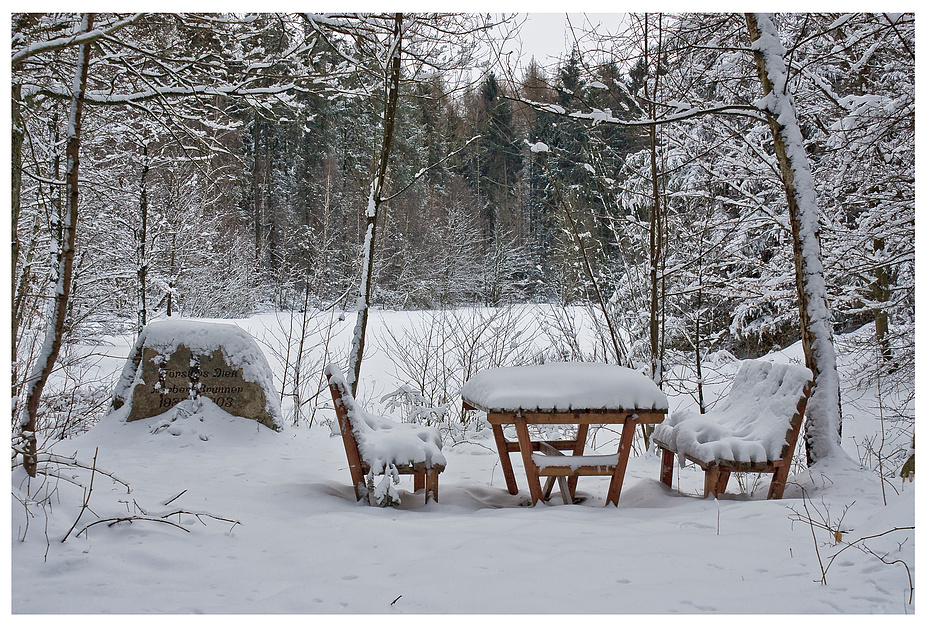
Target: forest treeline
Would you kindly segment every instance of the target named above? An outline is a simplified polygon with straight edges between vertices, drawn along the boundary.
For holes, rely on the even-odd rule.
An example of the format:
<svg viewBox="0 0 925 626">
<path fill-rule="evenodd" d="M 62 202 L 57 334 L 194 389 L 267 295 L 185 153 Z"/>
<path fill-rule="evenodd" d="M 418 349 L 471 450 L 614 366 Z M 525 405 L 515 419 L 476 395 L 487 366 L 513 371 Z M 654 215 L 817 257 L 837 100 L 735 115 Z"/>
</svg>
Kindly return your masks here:
<svg viewBox="0 0 925 626">
<path fill-rule="evenodd" d="M 378 227 L 370 304 L 384 308 L 430 309 L 532 302 L 595 306 L 611 331 L 611 359 L 647 364 L 658 350 L 660 362 L 724 350 L 746 358 L 800 339 L 793 237 L 772 135 L 757 104 L 764 95 L 744 18 L 733 14 L 629 15 L 620 34 L 589 33 L 557 64 L 487 62 L 505 33 L 516 36 L 516 19 L 452 14 L 419 16 L 405 21 L 400 82 Z M 262 310 L 354 306 L 371 192 L 382 148 L 391 23 L 386 16 L 238 15 L 178 14 L 101 15 L 89 26 L 76 14 L 12 14 L 12 237 L 13 396 L 17 397 L 38 354 L 68 247 L 68 144 L 74 103 L 81 100 L 79 205 L 66 314 L 62 319 L 65 342 L 125 332 L 167 315 L 237 318 Z M 786 14 L 777 16 L 787 74 L 818 195 L 826 286 L 835 330 L 843 333 L 874 322 L 881 361 L 912 376 L 914 351 L 914 22 L 912 14 Z M 88 66 L 83 89 L 76 78 L 83 62 Z"/>
</svg>

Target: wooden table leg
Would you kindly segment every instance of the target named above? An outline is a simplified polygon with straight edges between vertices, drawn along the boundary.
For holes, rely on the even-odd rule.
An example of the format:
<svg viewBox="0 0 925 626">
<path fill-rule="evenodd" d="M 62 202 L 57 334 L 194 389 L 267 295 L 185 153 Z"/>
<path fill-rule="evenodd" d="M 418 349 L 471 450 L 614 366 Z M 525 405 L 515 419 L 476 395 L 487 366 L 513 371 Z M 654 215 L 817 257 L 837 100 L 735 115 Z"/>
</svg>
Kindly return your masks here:
<svg viewBox="0 0 925 626">
<path fill-rule="evenodd" d="M 612 501 L 614 506 L 618 506 L 627 464 L 632 444 L 636 423 L 635 417 L 631 415 L 626 418 L 624 423 L 618 450 L 619 457 L 618 462 L 612 477 L 605 506 Z"/>
<path fill-rule="evenodd" d="M 522 415 L 516 415 L 514 421 L 519 443 L 520 450 L 523 458 L 527 480 L 531 495 L 532 501 L 534 505 L 542 498 L 542 486 L 541 486 L 537 467 L 532 457 L 532 443 L 529 436 L 526 420 Z"/>
<path fill-rule="evenodd" d="M 576 437 L 576 444 L 573 452 L 573 456 L 579 456 L 583 455 L 589 429 L 589 425 L 584 423 L 578 425 Z M 576 475 L 568 478 L 568 487 L 571 499 L 574 501 L 579 477 Z"/>
<path fill-rule="evenodd" d="M 515 495 L 520 491 L 517 486 L 514 472 L 508 448 L 508 442 L 505 437 L 503 431 L 503 426 L 499 425 L 492 425 L 493 432 L 499 454 L 501 465 L 507 488 L 510 494 Z"/>
<path fill-rule="evenodd" d="M 670 488 L 672 485 L 673 469 L 675 453 L 665 448 L 661 448 L 661 455 L 660 478 L 662 483 L 666 485 Z"/>
<path fill-rule="evenodd" d="M 714 464 L 704 471 L 704 498 L 708 498 L 712 494 L 718 497 L 717 485 L 720 475 L 720 468 Z"/>
</svg>

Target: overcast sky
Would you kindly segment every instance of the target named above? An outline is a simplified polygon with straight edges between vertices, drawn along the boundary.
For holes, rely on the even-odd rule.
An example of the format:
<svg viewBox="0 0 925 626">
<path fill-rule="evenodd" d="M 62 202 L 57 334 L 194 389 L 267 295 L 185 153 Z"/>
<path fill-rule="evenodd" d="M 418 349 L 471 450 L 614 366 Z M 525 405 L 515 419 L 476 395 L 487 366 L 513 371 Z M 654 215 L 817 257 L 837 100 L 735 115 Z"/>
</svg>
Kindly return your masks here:
<svg viewBox="0 0 925 626">
<path fill-rule="evenodd" d="M 552 59 L 558 58 L 571 51 L 574 36 L 567 30 L 566 13 L 530 13 L 520 32 L 524 57 L 528 61 L 531 55 L 535 56 L 538 63 L 544 65 Z M 569 17 L 573 28 L 580 31 L 588 25 L 599 25 L 611 32 L 616 31 L 622 18 L 622 13 L 569 13 Z"/>
</svg>

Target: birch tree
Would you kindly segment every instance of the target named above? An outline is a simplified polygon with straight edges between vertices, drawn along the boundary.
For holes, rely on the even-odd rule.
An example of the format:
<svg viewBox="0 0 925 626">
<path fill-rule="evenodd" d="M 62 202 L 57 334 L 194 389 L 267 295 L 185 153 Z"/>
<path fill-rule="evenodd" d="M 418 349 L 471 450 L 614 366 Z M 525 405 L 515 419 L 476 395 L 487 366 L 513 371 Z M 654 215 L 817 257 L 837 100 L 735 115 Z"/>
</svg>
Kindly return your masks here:
<svg viewBox="0 0 925 626">
<path fill-rule="evenodd" d="M 759 105 L 766 111 L 787 200 L 792 234 L 802 342 L 806 365 L 813 372 L 814 385 L 806 410 L 807 415 L 805 435 L 808 464 L 812 464 L 826 457 L 835 456 L 840 445 L 841 433 L 840 387 L 830 311 L 827 298 L 819 231 L 819 214 L 813 176 L 805 151 L 794 100 L 787 87 L 787 65 L 784 60 L 785 52 L 771 15 L 747 13 L 746 19 L 760 79 L 766 96 Z"/>
<path fill-rule="evenodd" d="M 49 315 L 43 347 L 28 381 L 25 395 L 26 409 L 21 426 L 21 450 L 24 468 L 31 477 L 35 477 L 37 468 L 37 448 L 36 425 L 42 391 L 51 373 L 61 347 L 74 264 L 79 202 L 79 162 L 81 135 L 81 125 L 90 59 L 90 43 L 85 39 L 78 45 L 76 69 L 71 88 L 71 99 L 68 119 L 66 153 L 66 198 L 64 227 L 61 256 L 54 296 L 49 308 Z M 93 32 L 94 13 L 83 14 L 77 37 Z"/>
</svg>

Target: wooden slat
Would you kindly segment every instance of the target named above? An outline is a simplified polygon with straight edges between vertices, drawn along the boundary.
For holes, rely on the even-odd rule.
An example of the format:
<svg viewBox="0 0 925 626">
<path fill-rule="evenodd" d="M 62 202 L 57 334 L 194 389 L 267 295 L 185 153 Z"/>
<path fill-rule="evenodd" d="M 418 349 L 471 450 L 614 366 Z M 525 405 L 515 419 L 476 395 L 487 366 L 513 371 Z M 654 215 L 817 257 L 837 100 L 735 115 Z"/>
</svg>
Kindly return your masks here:
<svg viewBox="0 0 925 626">
<path fill-rule="evenodd" d="M 339 385 L 331 383 L 331 377 L 328 375 L 329 386 L 345 449 L 352 482 L 357 500 L 361 500 L 360 485 L 364 483 L 366 474 L 369 470 L 368 465 L 364 467 L 353 431 L 352 425 L 344 405 L 343 393 L 349 393 Z"/>
<path fill-rule="evenodd" d="M 555 477 L 558 476 L 572 477 L 581 476 L 612 476 L 618 465 L 593 465 L 572 467 L 570 466 L 546 466 L 542 468 L 538 468 L 538 475 Z"/>
<path fill-rule="evenodd" d="M 529 424 L 595 425 L 600 424 L 623 424 L 627 417 L 636 416 L 636 422 L 640 424 L 657 424 L 663 422 L 668 411 L 639 410 L 614 412 L 589 410 L 574 413 L 556 412 L 522 412 Z M 487 421 L 493 425 L 510 425 L 515 423 L 517 413 L 507 412 L 488 412 Z"/>
<path fill-rule="evenodd" d="M 502 414 L 515 415 L 520 413 L 531 418 L 538 415 L 559 415 L 572 416 L 576 414 L 586 414 L 597 415 L 642 413 L 640 412 L 667 414 L 669 409 L 662 409 L 635 407 L 627 407 L 618 409 L 608 408 L 589 408 L 560 410 L 556 409 L 522 408 L 513 409 L 509 408 L 502 409 L 482 406 L 464 398 L 462 404 L 462 409 L 484 412 L 490 416 Z"/>
<path fill-rule="evenodd" d="M 554 449 L 558 452 L 564 450 L 575 450 L 578 444 L 578 440 L 547 440 L 541 441 L 533 442 L 533 451 L 544 451 L 540 448 L 544 446 Z"/>
<path fill-rule="evenodd" d="M 563 503 L 568 505 L 573 503 L 572 493 L 570 492 L 568 483 L 565 476 L 552 476 L 548 475 L 547 480 L 543 490 L 543 496 L 544 500 L 548 500 L 551 494 L 552 485 L 554 481 L 558 484 Z M 537 442 L 537 448 L 545 454 L 555 456 L 564 456 L 558 448 L 552 446 L 549 442 Z M 545 475 L 541 470 L 540 475 Z"/>
<path fill-rule="evenodd" d="M 541 445 L 547 445 L 558 450 L 575 450 L 578 444 L 577 440 L 547 440 L 542 441 L 531 441 L 532 451 L 540 451 Z M 512 441 L 504 439 L 504 446 L 508 452 L 520 452 L 520 442 L 516 439 Z"/>
<path fill-rule="evenodd" d="M 786 464 L 783 460 L 764 462 L 741 462 L 725 460 L 717 460 L 706 462 L 690 456 L 685 456 L 685 459 L 694 463 L 706 470 L 718 465 L 725 467 L 734 472 L 772 472 L 776 468 Z"/>
<path fill-rule="evenodd" d="M 441 470 L 436 469 L 436 466 L 424 472 L 425 504 L 428 502 L 428 495 L 432 496 L 435 502 L 438 502 L 439 490 L 438 486 L 439 478 L 439 474 Z"/>
<path fill-rule="evenodd" d="M 573 456 L 582 456 L 585 448 L 589 428 L 589 424 L 579 424 L 576 436 L 576 445 L 573 452 Z M 568 478 L 568 486 L 572 499 L 574 500 L 577 488 L 578 476 L 576 475 Z"/>
<path fill-rule="evenodd" d="M 671 487 L 672 482 L 673 468 L 675 454 L 671 451 L 665 448 L 661 448 L 661 461 L 660 478 L 661 482 L 669 487 Z"/>
</svg>

